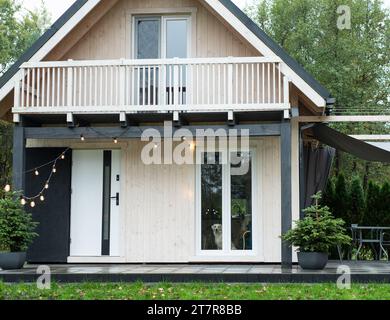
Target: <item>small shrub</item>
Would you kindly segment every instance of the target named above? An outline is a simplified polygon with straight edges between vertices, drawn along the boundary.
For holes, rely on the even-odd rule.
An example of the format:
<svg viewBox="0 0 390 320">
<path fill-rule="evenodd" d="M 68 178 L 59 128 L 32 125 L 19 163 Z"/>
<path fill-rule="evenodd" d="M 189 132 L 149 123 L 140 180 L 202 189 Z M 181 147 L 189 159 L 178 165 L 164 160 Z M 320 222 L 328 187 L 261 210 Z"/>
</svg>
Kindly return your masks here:
<svg viewBox="0 0 390 320">
<path fill-rule="evenodd" d="M 312 197 L 315 201 L 315 204 L 309 207 L 304 210 L 305 215 L 304 219 L 296 221 L 296 226 L 281 237 L 282 239 L 290 244 L 290 245 L 298 247 L 301 252 L 324 252 L 329 253 L 331 248 L 337 245 L 350 244 L 351 239 L 345 232 L 343 220 L 334 218 L 328 207 L 319 205 L 319 202 L 321 198 L 321 191 Z"/>
<path fill-rule="evenodd" d="M 38 224 L 32 220 L 32 215 L 26 212 L 18 199 L 18 194 L 11 192 L 4 195 L 0 200 L 0 251 L 21 252 L 26 251 L 28 247 L 36 236 L 39 236 L 34 231 Z"/>
</svg>

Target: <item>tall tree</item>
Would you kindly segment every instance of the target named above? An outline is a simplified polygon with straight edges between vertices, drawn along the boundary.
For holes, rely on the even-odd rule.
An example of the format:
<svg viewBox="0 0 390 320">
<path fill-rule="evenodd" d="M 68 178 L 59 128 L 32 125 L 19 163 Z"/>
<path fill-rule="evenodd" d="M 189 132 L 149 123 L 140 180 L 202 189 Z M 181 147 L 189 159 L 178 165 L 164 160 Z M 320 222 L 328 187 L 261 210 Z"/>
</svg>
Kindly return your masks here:
<svg viewBox="0 0 390 320">
<path fill-rule="evenodd" d="M 380 205 L 381 195 L 381 187 L 376 183 L 372 181 L 369 181 L 366 194 L 366 208 L 364 218 L 363 220 L 365 225 L 372 226 L 370 225 L 377 226 L 383 226 L 383 220 L 380 214 L 380 209 L 381 203 Z"/>
<path fill-rule="evenodd" d="M 365 201 L 364 194 L 360 177 L 356 176 L 352 179 L 350 191 L 350 196 L 351 202 L 350 211 L 351 223 L 357 224 L 361 224 L 363 221 L 365 210 Z"/>
<path fill-rule="evenodd" d="M 50 17 L 47 11 L 43 5 L 38 9 L 34 11 L 26 11 L 18 2 L 11 0 L 0 0 L 0 76 L 7 70 L 9 66 L 19 58 L 23 53 L 44 31 L 50 25 Z M 12 128 L 10 124 L 0 121 L 0 188 L 10 181 L 12 165 L 11 157 L 12 139 Z"/>
<path fill-rule="evenodd" d="M 334 110 L 335 114 L 390 114 L 390 79 L 389 75 L 390 65 L 390 11 L 384 7 L 382 0 L 257 0 L 254 5 L 247 8 L 247 13 L 279 44 L 329 90 L 336 99 Z M 344 163 L 348 163 L 348 179 L 353 176 L 352 171 L 357 172 L 360 166 L 364 169 L 364 180 L 373 179 L 377 176 L 390 176 L 390 166 L 378 166 L 372 163 L 366 163 L 338 152 L 336 158 L 334 171 L 337 175 L 342 169 L 345 173 Z M 389 133 L 389 124 L 371 123 L 350 123 L 333 125 L 348 134 L 366 134 Z M 340 17 L 338 9 L 341 5 L 350 7 L 351 17 L 351 29 L 340 29 L 337 23 Z"/>
<path fill-rule="evenodd" d="M 47 11 L 42 2 L 41 7 L 34 11 L 29 11 L 23 8 L 20 3 L 14 0 L 0 0 L 0 75 L 4 73 L 13 62 L 22 55 L 27 48 L 43 33 L 50 24 L 50 16 Z"/>
<path fill-rule="evenodd" d="M 340 173 L 337 177 L 335 184 L 335 190 L 334 194 L 333 203 L 334 209 L 333 207 L 334 212 L 333 212 L 335 216 L 343 219 L 346 223 L 346 225 L 350 225 L 353 222 L 350 215 L 350 209 L 351 205 L 350 198 L 350 194 L 344 174 Z"/>
</svg>

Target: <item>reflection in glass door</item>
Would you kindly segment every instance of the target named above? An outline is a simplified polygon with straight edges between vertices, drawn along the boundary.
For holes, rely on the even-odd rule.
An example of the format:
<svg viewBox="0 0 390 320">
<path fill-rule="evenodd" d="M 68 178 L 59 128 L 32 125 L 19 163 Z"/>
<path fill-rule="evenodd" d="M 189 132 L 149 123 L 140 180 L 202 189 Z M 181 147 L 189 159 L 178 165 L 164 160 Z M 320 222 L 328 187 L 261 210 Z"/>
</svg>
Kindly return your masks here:
<svg viewBox="0 0 390 320">
<path fill-rule="evenodd" d="M 223 240 L 222 236 L 223 232 L 222 227 L 222 166 L 220 163 L 220 153 L 203 153 L 203 160 L 204 164 L 201 167 L 201 196 L 202 200 L 201 209 L 201 246 L 202 250 L 222 250 L 222 246 Z"/>
<path fill-rule="evenodd" d="M 232 153 L 231 156 L 230 185 L 231 195 L 231 250 L 252 250 L 252 164 L 250 153 Z"/>
<path fill-rule="evenodd" d="M 229 164 L 221 164 L 222 154 L 213 152 L 201 152 L 202 163 L 199 167 L 198 174 L 198 179 L 200 187 L 198 199 L 200 211 L 198 213 L 200 221 L 200 250 L 204 251 L 232 253 L 237 252 L 244 251 L 248 252 L 253 250 L 253 240 L 254 236 L 252 227 L 253 217 L 253 189 L 252 185 L 253 181 L 253 175 L 252 152 L 240 152 L 230 154 L 230 159 Z"/>
</svg>

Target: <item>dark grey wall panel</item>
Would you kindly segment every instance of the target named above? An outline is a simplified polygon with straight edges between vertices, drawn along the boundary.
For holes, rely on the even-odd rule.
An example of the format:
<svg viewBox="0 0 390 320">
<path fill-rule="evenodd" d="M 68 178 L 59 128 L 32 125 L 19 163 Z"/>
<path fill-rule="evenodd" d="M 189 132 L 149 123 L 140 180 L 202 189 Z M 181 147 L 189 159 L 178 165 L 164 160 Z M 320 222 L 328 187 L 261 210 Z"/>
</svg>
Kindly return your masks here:
<svg viewBox="0 0 390 320">
<path fill-rule="evenodd" d="M 26 206 L 27 210 L 33 214 L 33 220 L 39 222 L 37 230 L 38 236 L 29 248 L 27 258 L 29 262 L 36 263 L 62 263 L 66 262 L 69 252 L 70 222 L 71 177 L 71 149 L 66 154 L 66 159 L 58 161 L 56 167 L 57 171 L 52 178 L 49 189 L 45 193 L 45 201 L 43 202 L 37 199 L 35 208 Z M 32 148 L 26 150 L 26 170 L 32 169 L 54 159 L 65 150 L 61 148 Z M 40 175 L 35 177 L 34 173 L 27 173 L 25 177 L 26 185 L 26 196 L 30 196 L 35 195 L 40 192 L 52 170 L 52 166 L 46 166 L 45 168 L 39 169 Z"/>
</svg>

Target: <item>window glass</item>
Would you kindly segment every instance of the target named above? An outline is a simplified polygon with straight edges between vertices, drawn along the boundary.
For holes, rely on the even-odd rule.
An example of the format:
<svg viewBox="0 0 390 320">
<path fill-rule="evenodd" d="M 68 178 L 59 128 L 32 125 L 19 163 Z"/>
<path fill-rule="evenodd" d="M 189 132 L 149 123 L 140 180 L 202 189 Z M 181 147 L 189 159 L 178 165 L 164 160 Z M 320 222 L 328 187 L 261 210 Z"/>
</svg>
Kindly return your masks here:
<svg viewBox="0 0 390 320">
<path fill-rule="evenodd" d="M 136 45 L 137 51 L 136 53 L 137 59 L 155 59 L 160 57 L 160 18 L 138 18 L 136 21 Z"/>
<path fill-rule="evenodd" d="M 220 163 L 220 153 L 204 153 L 203 158 L 203 163 L 201 166 L 201 250 L 222 250 L 222 166 Z"/>
<path fill-rule="evenodd" d="M 252 166 L 250 153 L 231 153 L 231 167 L 230 171 L 231 179 L 231 250 L 252 250 Z"/>
<path fill-rule="evenodd" d="M 166 21 L 166 58 L 187 58 L 187 19 L 180 19 L 174 20 L 170 19 Z"/>
</svg>

